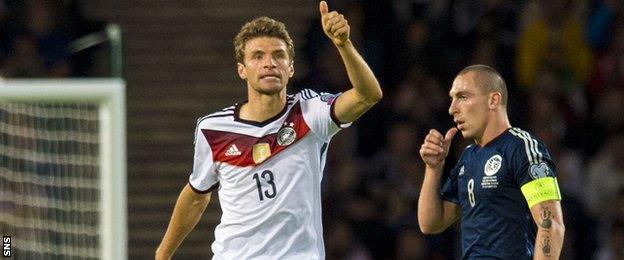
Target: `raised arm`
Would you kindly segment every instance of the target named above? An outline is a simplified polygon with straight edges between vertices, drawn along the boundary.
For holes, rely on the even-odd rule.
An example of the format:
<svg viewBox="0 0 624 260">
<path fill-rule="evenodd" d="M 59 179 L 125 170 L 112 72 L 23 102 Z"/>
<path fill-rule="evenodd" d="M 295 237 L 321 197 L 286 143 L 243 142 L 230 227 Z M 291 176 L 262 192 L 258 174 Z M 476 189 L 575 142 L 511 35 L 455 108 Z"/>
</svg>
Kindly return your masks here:
<svg viewBox="0 0 624 260">
<path fill-rule="evenodd" d="M 425 163 L 425 175 L 418 202 L 418 221 L 421 231 L 425 234 L 436 234 L 442 232 L 457 220 L 461 214 L 461 209 L 459 205 L 442 199 L 440 193 L 442 178 L 442 171 L 444 167 L 444 160 L 448 154 L 451 141 L 458 130 L 452 127 L 443 137 L 438 131 L 432 129 L 426 137 L 424 142 L 420 150 L 421 157 Z"/>
<path fill-rule="evenodd" d="M 156 251 L 155 259 L 159 260 L 164 259 L 171 259 L 174 253 L 191 230 L 195 227 L 210 201 L 211 193 L 200 194 L 192 190 L 192 189 L 188 183 L 181 192 L 175 206 L 169 225 L 161 243 Z"/>
<path fill-rule="evenodd" d="M 565 230 L 560 202 L 556 200 L 547 200 L 533 205 L 530 209 L 533 218 L 538 228 L 535 243 L 535 250 L 534 259 L 559 259 L 562 248 Z"/>
<path fill-rule="evenodd" d="M 341 123 L 349 123 L 354 121 L 375 104 L 382 98 L 382 91 L 378 82 L 372 71 L 353 45 L 350 39 L 350 27 L 343 15 L 335 11 L 329 11 L 326 1 L 321 1 L 319 7 L 322 25 L 324 32 L 337 48 L 345 65 L 347 73 L 353 88 L 345 92 L 339 96 L 334 105 L 334 114 Z"/>
</svg>

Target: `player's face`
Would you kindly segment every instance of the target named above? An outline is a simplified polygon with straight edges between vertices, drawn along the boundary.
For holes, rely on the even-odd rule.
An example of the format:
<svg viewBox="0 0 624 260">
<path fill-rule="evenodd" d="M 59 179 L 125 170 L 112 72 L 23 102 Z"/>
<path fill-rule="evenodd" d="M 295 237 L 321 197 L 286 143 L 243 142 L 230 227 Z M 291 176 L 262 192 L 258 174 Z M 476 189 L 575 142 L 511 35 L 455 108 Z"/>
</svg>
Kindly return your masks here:
<svg viewBox="0 0 624 260">
<path fill-rule="evenodd" d="M 488 104 L 488 95 L 483 92 L 474 82 L 474 72 L 469 72 L 455 78 L 449 94 L 451 98 L 451 104 L 449 108 L 449 113 L 452 115 L 457 127 L 461 132 L 464 138 L 480 139 L 485 129 L 487 122 L 487 117 L 489 109 Z"/>
<path fill-rule="evenodd" d="M 294 68 L 287 51 L 287 44 L 281 39 L 273 37 L 257 37 L 246 42 L 245 49 L 244 64 L 238 63 L 238 70 L 239 76 L 247 81 L 250 88 L 262 94 L 269 95 L 277 94 L 285 89 L 289 79 L 294 73 Z"/>
</svg>

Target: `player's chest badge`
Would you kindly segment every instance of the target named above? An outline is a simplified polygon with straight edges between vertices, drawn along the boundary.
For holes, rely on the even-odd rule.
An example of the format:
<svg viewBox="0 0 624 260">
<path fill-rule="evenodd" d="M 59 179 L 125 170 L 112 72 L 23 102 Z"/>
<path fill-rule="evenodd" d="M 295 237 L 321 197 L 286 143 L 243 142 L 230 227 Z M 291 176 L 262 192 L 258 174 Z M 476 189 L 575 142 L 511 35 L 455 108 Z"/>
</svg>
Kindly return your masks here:
<svg viewBox="0 0 624 260">
<path fill-rule="evenodd" d="M 253 161 L 257 164 L 261 163 L 262 162 L 268 158 L 271 154 L 270 145 L 267 143 L 258 143 L 253 145 L 252 150 Z"/>
<path fill-rule="evenodd" d="M 277 136 L 277 141 L 278 145 L 283 146 L 287 146 L 291 144 L 295 141 L 296 137 L 296 132 L 293 127 L 294 123 L 290 122 L 292 123 L 284 123 L 285 127 L 282 128 L 278 131 Z"/>
<path fill-rule="evenodd" d="M 485 176 L 483 176 L 481 184 L 482 188 L 487 189 L 497 188 L 499 184 L 498 179 L 496 175 L 501 168 L 502 164 L 502 157 L 497 154 L 487 160 L 484 167 L 484 172 Z"/>
<path fill-rule="evenodd" d="M 484 167 L 484 172 L 486 176 L 491 176 L 496 174 L 500 169 L 502 165 L 502 157 L 497 154 L 488 159 Z"/>
</svg>

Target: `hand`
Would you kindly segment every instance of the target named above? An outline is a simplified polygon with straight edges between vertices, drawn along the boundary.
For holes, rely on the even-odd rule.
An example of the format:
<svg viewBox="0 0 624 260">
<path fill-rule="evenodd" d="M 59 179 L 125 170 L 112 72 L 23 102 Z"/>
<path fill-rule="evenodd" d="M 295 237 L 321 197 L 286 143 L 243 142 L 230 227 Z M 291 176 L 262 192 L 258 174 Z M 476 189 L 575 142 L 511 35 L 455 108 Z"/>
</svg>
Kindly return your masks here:
<svg viewBox="0 0 624 260">
<path fill-rule="evenodd" d="M 444 161 L 448 154 L 450 145 L 453 138 L 458 131 L 458 128 L 453 127 L 446 132 L 445 136 L 442 136 L 438 131 L 434 129 L 430 130 L 429 134 L 425 138 L 425 140 L 421 147 L 420 152 L 421 157 L 427 166 L 431 168 L 436 168 L 442 165 Z"/>
<path fill-rule="evenodd" d="M 319 10 L 321 15 L 321 19 L 322 25 L 324 32 L 336 46 L 340 47 L 349 41 L 350 35 L 350 27 L 347 20 L 345 19 L 343 15 L 335 11 L 329 12 L 328 6 L 325 1 L 321 1 L 319 5 Z"/>
</svg>

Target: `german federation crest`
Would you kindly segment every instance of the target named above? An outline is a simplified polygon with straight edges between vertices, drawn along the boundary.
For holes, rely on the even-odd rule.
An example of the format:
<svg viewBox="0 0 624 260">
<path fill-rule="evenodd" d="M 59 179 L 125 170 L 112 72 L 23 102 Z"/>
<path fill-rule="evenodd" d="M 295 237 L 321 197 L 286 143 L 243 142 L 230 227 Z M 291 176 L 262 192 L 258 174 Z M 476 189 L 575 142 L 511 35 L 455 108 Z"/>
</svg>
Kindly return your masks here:
<svg viewBox="0 0 624 260">
<path fill-rule="evenodd" d="M 284 127 L 278 131 L 277 136 L 277 141 L 278 145 L 283 146 L 287 146 L 291 144 L 295 141 L 296 136 L 296 132 L 293 127 L 294 125 L 293 123 L 289 123 L 286 127 Z"/>
</svg>

